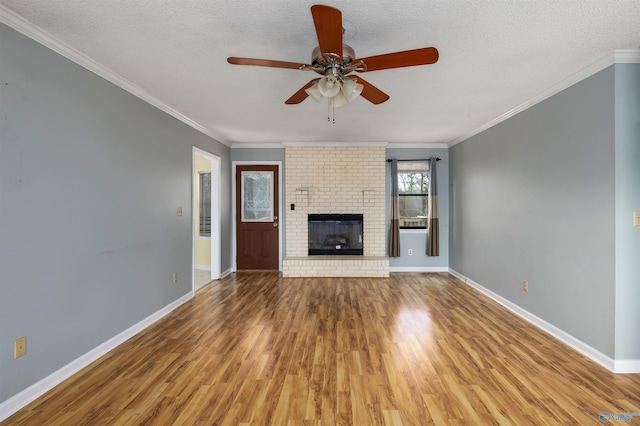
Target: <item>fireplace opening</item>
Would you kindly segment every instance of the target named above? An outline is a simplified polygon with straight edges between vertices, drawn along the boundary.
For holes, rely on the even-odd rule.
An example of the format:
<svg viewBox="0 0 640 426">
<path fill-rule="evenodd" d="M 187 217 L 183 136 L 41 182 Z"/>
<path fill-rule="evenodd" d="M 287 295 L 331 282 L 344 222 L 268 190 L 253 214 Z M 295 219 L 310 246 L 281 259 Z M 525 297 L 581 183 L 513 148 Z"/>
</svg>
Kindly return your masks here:
<svg viewBox="0 0 640 426">
<path fill-rule="evenodd" d="M 308 255 L 363 255 L 363 214 L 308 214 Z"/>
</svg>

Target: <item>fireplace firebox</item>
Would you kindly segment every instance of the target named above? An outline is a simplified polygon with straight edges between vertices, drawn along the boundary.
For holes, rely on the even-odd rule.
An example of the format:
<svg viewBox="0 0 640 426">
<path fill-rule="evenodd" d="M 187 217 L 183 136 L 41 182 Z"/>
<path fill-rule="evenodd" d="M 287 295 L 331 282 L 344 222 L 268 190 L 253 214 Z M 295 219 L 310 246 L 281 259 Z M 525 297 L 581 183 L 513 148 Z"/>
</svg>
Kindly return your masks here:
<svg viewBox="0 0 640 426">
<path fill-rule="evenodd" d="M 308 214 L 308 255 L 363 255 L 363 214 Z"/>
</svg>

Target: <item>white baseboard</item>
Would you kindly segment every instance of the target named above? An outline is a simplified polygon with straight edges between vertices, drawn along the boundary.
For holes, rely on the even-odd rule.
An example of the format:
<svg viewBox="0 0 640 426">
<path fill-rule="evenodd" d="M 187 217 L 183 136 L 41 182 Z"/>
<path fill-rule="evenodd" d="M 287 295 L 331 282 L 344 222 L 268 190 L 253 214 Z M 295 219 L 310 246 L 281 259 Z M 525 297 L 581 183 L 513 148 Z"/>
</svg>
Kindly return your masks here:
<svg viewBox="0 0 640 426">
<path fill-rule="evenodd" d="M 449 267 L 405 267 L 399 266 L 393 267 L 392 265 L 389 269 L 389 272 L 423 272 L 427 273 L 432 272 L 430 273 L 437 272 L 449 272 Z"/>
<path fill-rule="evenodd" d="M 221 273 L 220 279 L 224 278 L 232 273 L 234 271 L 230 268 Z"/>
<path fill-rule="evenodd" d="M 614 367 L 613 372 L 621 374 L 635 374 L 640 373 L 640 360 L 614 360 Z"/>
<path fill-rule="evenodd" d="M 474 288 L 497 302 L 517 315 L 571 347 L 590 359 L 612 372 L 619 374 L 640 373 L 640 360 L 615 360 L 555 326 L 536 316 L 517 305 L 452 269 L 449 269 L 449 273 L 468 285 Z"/>
<path fill-rule="evenodd" d="M 206 271 L 211 271 L 211 266 L 201 265 L 196 264 L 195 267 L 195 269 Z"/>
<path fill-rule="evenodd" d="M 165 316 L 189 300 L 193 298 L 194 294 L 190 292 L 117 335 L 88 352 L 53 373 L 10 398 L 0 404 L 0 421 L 2 421 L 39 397 L 96 360 Z"/>
</svg>

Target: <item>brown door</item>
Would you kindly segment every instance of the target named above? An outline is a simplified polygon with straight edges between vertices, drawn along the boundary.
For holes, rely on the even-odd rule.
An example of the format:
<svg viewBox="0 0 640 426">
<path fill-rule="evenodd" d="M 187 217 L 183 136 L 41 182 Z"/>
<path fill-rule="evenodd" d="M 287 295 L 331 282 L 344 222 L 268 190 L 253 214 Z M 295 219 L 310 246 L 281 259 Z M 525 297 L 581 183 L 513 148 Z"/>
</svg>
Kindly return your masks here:
<svg viewBox="0 0 640 426">
<path fill-rule="evenodd" d="M 258 269 L 279 270 L 279 233 L 278 188 L 278 165 L 243 165 L 236 168 L 236 239 L 237 243 L 236 262 L 238 270 Z"/>
</svg>

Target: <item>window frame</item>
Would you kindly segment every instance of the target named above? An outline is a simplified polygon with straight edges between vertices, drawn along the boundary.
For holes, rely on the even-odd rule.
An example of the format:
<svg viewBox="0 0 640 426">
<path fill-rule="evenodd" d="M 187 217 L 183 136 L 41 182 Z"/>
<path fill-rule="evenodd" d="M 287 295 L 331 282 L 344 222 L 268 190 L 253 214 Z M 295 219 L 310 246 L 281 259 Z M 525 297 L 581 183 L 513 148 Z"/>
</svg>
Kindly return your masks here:
<svg viewBox="0 0 640 426">
<path fill-rule="evenodd" d="M 427 231 L 428 227 L 428 222 L 427 218 L 428 210 L 428 195 L 430 177 L 428 161 L 422 160 L 398 160 L 398 167 L 396 179 L 398 186 L 397 191 L 398 189 L 399 204 L 403 205 L 402 198 L 405 197 L 420 197 L 424 199 L 424 211 L 425 215 L 423 220 L 421 216 L 418 218 L 424 222 L 424 226 L 407 226 L 401 224 L 407 219 L 413 219 L 410 217 L 404 217 L 399 214 L 400 224 L 400 230 L 409 233 L 423 233 Z M 401 180 L 399 175 L 404 174 L 411 173 L 411 167 L 406 167 L 409 164 L 413 164 L 415 168 L 415 174 L 419 173 L 426 174 L 426 184 L 425 191 L 420 193 L 402 193 L 400 186 Z M 401 166 L 404 162 L 405 168 Z"/>
<path fill-rule="evenodd" d="M 199 172 L 199 207 L 198 230 L 198 237 L 210 238 L 212 229 L 212 220 L 211 209 L 212 205 L 211 192 L 211 181 L 212 173 L 208 170 Z M 205 185 L 203 181 L 208 176 L 209 181 L 208 184 L 209 191 L 205 192 Z M 207 224 L 207 217 L 209 222 Z M 208 226 L 208 232 L 206 231 Z M 208 218 L 207 216 L 208 211 Z"/>
</svg>

